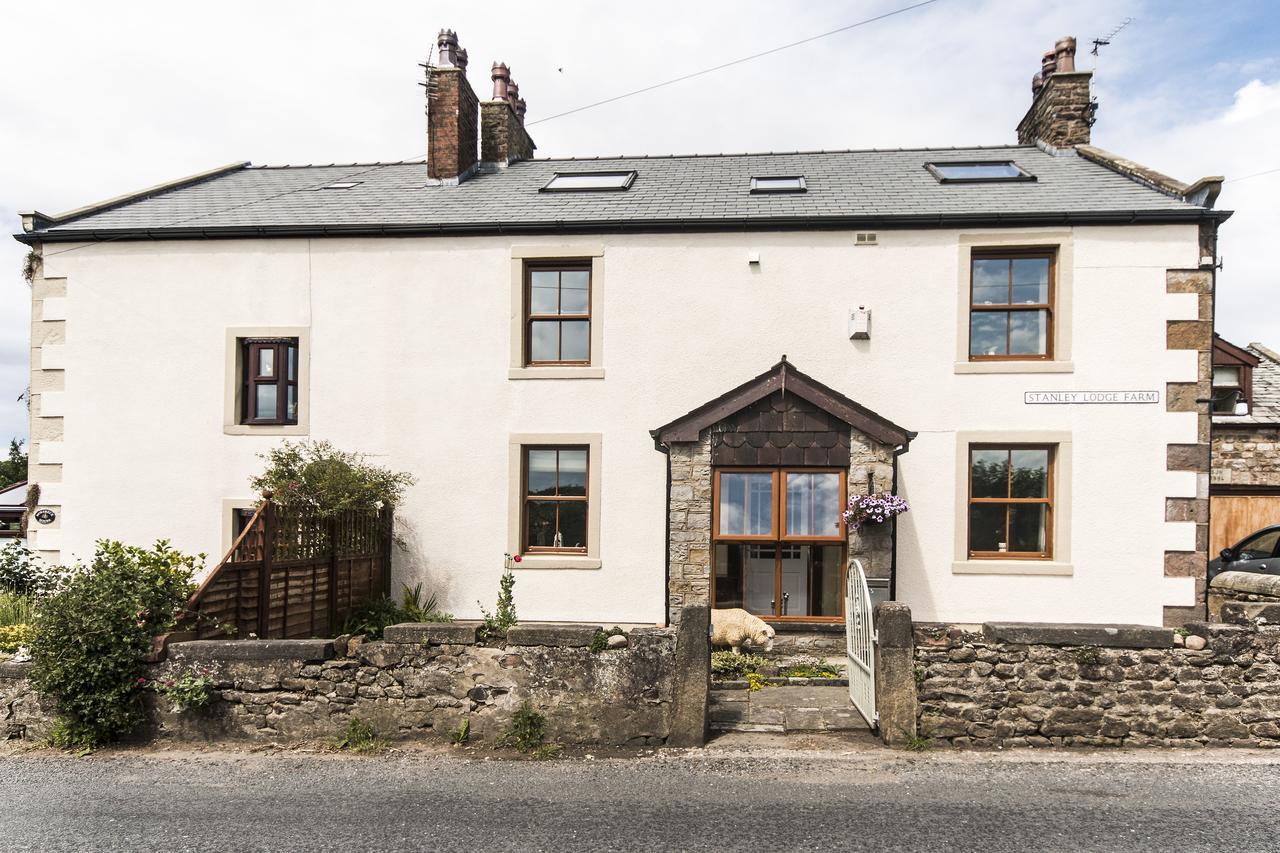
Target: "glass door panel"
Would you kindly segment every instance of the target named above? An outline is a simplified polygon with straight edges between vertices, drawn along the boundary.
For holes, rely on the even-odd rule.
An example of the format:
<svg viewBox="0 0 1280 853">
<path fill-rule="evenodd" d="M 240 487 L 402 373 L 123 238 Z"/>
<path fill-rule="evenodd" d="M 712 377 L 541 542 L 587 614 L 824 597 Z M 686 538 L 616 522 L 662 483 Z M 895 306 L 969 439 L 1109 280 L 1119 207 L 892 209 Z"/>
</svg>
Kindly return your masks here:
<svg viewBox="0 0 1280 853">
<path fill-rule="evenodd" d="M 775 579 L 777 547 L 771 544 L 760 545 L 751 544 L 739 547 L 745 547 L 747 554 L 745 570 L 746 580 L 745 609 L 753 614 L 774 615 L 776 594 Z"/>
</svg>

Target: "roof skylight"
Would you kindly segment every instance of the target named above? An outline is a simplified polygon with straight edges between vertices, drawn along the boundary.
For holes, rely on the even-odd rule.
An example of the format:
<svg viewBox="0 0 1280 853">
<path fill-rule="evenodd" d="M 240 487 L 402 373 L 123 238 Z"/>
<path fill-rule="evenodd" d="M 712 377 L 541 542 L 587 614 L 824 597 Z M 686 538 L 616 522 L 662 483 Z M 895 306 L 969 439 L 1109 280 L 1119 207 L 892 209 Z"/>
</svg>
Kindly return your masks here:
<svg viewBox="0 0 1280 853">
<path fill-rule="evenodd" d="M 556 173 L 552 179 L 540 191 L 603 191 L 628 189 L 638 174 L 634 171 Z"/>
<path fill-rule="evenodd" d="M 333 183 L 320 187 L 320 189 L 349 189 L 358 185 L 363 182 L 357 181 L 342 181 Z"/>
<path fill-rule="evenodd" d="M 766 177 L 752 177 L 750 192 L 754 194 L 783 193 L 798 193 L 807 191 L 806 183 L 804 176 L 768 176 Z"/>
<path fill-rule="evenodd" d="M 965 161 L 963 162 L 946 162 L 926 163 L 925 168 L 941 183 L 1032 181 L 1036 178 L 1011 161 Z"/>
</svg>

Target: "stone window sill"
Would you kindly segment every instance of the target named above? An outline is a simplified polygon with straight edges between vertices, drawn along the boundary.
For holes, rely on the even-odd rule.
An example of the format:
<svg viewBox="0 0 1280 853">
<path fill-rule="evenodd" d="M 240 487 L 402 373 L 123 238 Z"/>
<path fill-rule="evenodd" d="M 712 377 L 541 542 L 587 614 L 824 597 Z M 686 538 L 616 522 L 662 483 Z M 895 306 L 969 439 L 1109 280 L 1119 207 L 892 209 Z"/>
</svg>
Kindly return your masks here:
<svg viewBox="0 0 1280 853">
<path fill-rule="evenodd" d="M 1019 560 L 963 560 L 952 563 L 952 574 L 989 575 L 1057 576 L 1072 576 L 1074 572 L 1073 564 L 1050 561 Z"/>
<path fill-rule="evenodd" d="M 569 569 L 592 570 L 601 569 L 602 561 L 598 558 L 586 556 L 558 555 L 533 556 L 527 554 L 522 556 L 521 561 L 514 564 L 513 569 Z"/>
<path fill-rule="evenodd" d="M 508 378 L 512 380 L 543 379 L 603 379 L 605 375 L 604 368 L 591 366 L 580 367 L 522 367 L 509 369 Z"/>
<path fill-rule="evenodd" d="M 307 424 L 285 425 L 262 425 L 224 424 L 223 431 L 225 435 L 256 435 L 279 436 L 304 436 L 309 434 L 309 428 Z"/>
<path fill-rule="evenodd" d="M 954 368 L 955 374 L 1013 374 L 1056 373 L 1063 374 L 1074 373 L 1074 364 L 1070 361 L 978 361 L 974 362 L 956 362 Z"/>
</svg>

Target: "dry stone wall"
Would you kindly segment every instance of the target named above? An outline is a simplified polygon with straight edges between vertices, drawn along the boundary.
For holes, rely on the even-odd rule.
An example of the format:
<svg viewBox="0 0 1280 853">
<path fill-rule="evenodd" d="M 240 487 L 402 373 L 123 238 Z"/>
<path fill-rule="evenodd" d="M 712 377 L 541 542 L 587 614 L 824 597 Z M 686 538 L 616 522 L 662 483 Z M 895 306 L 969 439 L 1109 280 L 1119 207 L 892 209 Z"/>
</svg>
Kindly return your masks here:
<svg viewBox="0 0 1280 853">
<path fill-rule="evenodd" d="M 593 653 L 589 648 L 596 626 L 516 626 L 497 644 L 477 644 L 475 623 L 444 624 L 389 627 L 386 640 L 373 642 L 309 640 L 287 641 L 202 641 L 171 644 L 167 660 L 152 667 L 151 677 L 162 678 L 192 669 L 206 671 L 215 681 L 219 698 L 207 709 L 175 712 L 155 694 L 147 697 L 154 736 L 182 740 L 248 739 L 255 741 L 283 741 L 321 738 L 339 733 L 353 715 L 370 722 L 385 738 L 447 737 L 468 718 L 471 738 L 490 742 L 508 728 L 512 714 L 526 699 L 545 716 L 548 739 L 563 744 L 660 745 L 670 737 L 676 688 L 676 630 L 640 627 L 626 633 L 627 646 Z M 52 718 L 54 708 L 34 695 L 27 682 L 27 665 L 5 664 L 0 671 L 0 711 L 8 737 L 42 736 Z"/>
<path fill-rule="evenodd" d="M 1100 631 L 1077 631 L 1074 638 L 1064 625 L 1052 642 L 1011 642 L 994 636 L 989 625 L 980 633 L 953 626 L 917 625 L 914 636 L 920 734 L 959 746 L 1009 747 L 1018 746 L 1280 746 L 1280 627 L 1215 625 L 1191 624 L 1185 647 L 1151 634 L 1162 629 L 1137 629 L 1112 633 L 1112 641 L 1140 647 L 1119 647 L 1094 644 Z"/>
<path fill-rule="evenodd" d="M 1255 486 L 1280 487 L 1280 428 L 1275 426 L 1227 425 L 1217 424 L 1213 429 L 1212 481 L 1214 485 Z"/>
</svg>

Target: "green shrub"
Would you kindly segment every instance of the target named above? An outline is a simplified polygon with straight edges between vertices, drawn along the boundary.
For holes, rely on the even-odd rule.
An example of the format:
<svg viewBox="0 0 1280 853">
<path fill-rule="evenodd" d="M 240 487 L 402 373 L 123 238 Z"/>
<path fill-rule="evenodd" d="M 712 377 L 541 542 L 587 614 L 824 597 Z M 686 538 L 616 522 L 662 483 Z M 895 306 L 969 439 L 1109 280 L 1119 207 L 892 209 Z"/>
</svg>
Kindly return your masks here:
<svg viewBox="0 0 1280 853">
<path fill-rule="evenodd" d="M 332 516 L 348 510 L 369 510 L 399 504 L 405 490 L 416 481 L 411 475 L 368 463 L 363 455 L 339 450 L 327 441 L 308 441 L 286 442 L 260 457 L 267 461 L 266 471 L 250 480 L 252 487 L 260 493 L 270 492 L 277 504 L 307 507 L 324 516 Z"/>
<path fill-rule="evenodd" d="M 737 654 L 730 650 L 714 651 L 711 656 L 711 669 L 713 674 L 725 680 L 740 679 L 750 672 L 755 672 L 761 667 L 767 665 L 768 661 L 765 657 L 753 654 Z"/>
<path fill-rule="evenodd" d="M 552 758 L 561 751 L 558 745 L 546 743 L 545 716 L 533 709 L 530 701 L 525 700 L 513 716 L 510 727 L 497 741 L 496 746 L 510 746 L 522 753 L 538 759 Z"/>
<path fill-rule="evenodd" d="M 839 676 L 839 670 L 822 659 L 812 657 L 798 659 L 791 664 L 780 669 L 779 675 L 786 677 L 803 678 L 834 678 Z"/>
<path fill-rule="evenodd" d="M 15 652 L 21 647 L 30 645 L 33 632 L 30 625 L 24 624 L 0 626 L 0 652 L 7 653 Z"/>
<path fill-rule="evenodd" d="M 384 751 L 388 745 L 387 741 L 379 736 L 372 724 L 358 717 L 352 716 L 348 720 L 345 732 L 331 743 L 333 750 L 348 751 L 360 754 L 378 754 Z"/>
<path fill-rule="evenodd" d="M 170 676 L 150 681 L 151 689 L 165 698 L 178 710 L 198 709 L 208 706 L 216 696 L 215 681 L 206 672 L 194 669 L 189 669 L 182 672 L 176 677 Z"/>
<path fill-rule="evenodd" d="M 589 648 L 592 653 L 599 653 L 605 651 L 608 647 L 608 639 L 612 636 L 624 636 L 626 632 L 618 626 L 606 630 L 598 629 L 592 640 Z"/>
<path fill-rule="evenodd" d="M 438 610 L 436 597 L 432 595 L 426 602 L 422 601 L 422 584 L 410 589 L 406 584 L 402 591 L 402 601 L 398 604 L 387 596 L 366 601 L 352 610 L 344 622 L 341 633 L 365 636 L 370 639 L 381 639 L 385 628 L 390 625 L 414 622 L 453 622 L 453 615 Z"/>
<path fill-rule="evenodd" d="M 98 542 L 92 564 L 72 576 L 66 587 L 43 602 L 35 616 L 31 646 L 34 665 L 30 681 L 35 689 L 55 700 L 65 724 L 59 737 L 69 745 L 93 747 L 130 733 L 143 719 L 139 692 L 145 684 L 143 657 L 151 651 L 152 637 L 172 629 L 180 610 L 193 590 L 191 578 L 203 557 L 185 556 L 161 540 L 150 550 L 105 540 Z"/>
<path fill-rule="evenodd" d="M 502 575 L 500 582 L 500 590 L 496 605 L 496 611 L 492 614 L 478 601 L 484 623 L 479 631 L 484 639 L 504 633 L 518 622 L 513 595 L 515 576 L 508 567 Z"/>
</svg>

